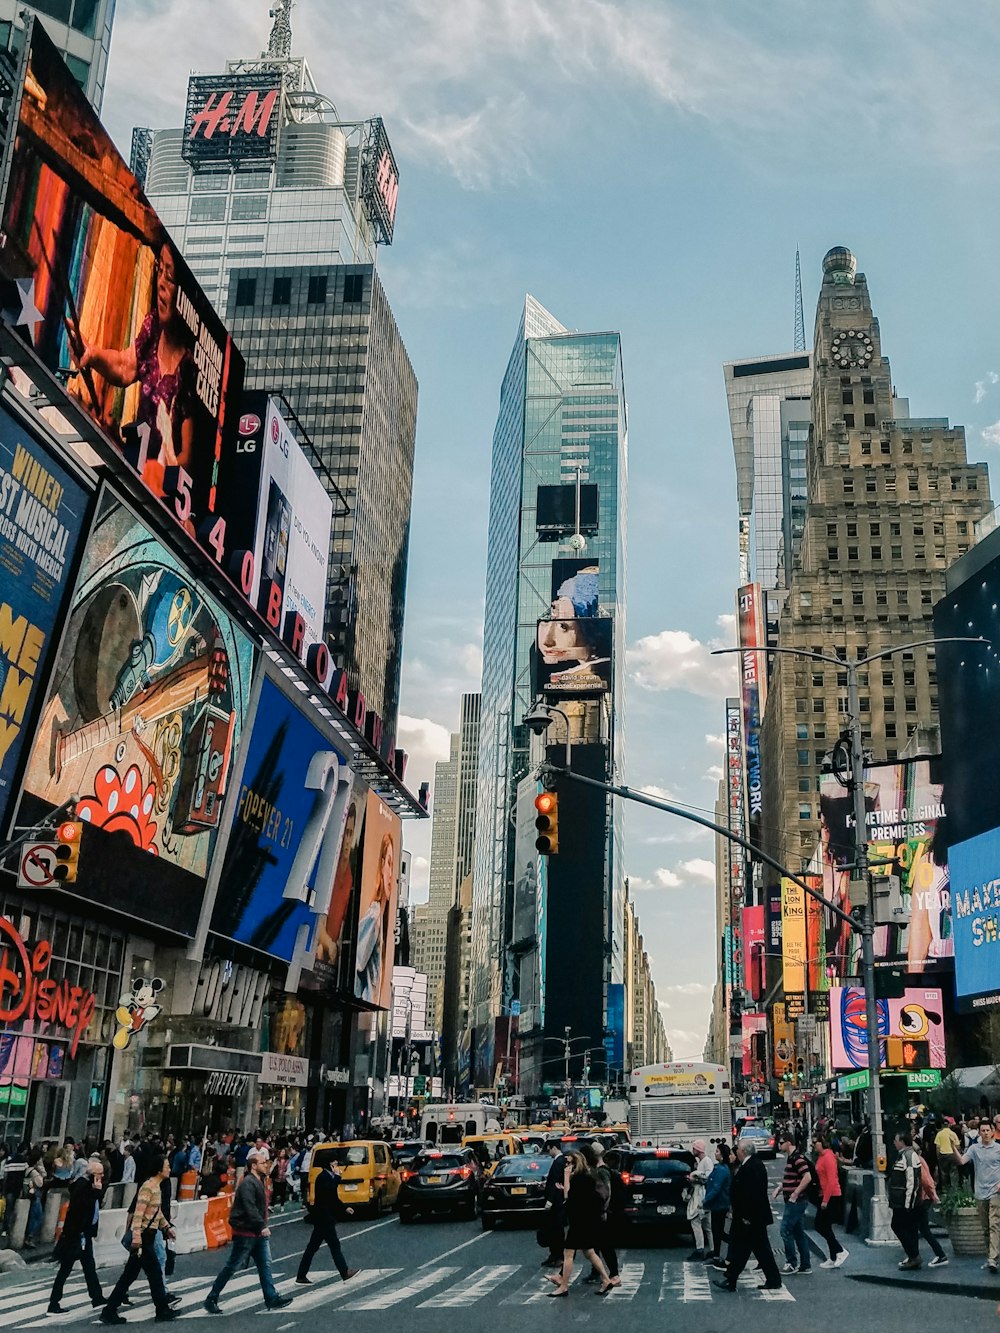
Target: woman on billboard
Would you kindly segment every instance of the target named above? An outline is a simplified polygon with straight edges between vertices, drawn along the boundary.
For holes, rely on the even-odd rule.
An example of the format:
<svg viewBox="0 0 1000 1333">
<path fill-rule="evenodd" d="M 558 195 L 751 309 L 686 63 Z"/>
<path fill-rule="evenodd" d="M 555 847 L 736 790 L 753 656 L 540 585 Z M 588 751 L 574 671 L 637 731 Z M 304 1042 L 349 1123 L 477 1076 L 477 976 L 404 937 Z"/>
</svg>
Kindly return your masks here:
<svg viewBox="0 0 1000 1333">
<path fill-rule="evenodd" d="M 379 1004 L 382 986 L 383 965 L 387 955 L 391 922 L 389 909 L 394 896 L 395 850 L 392 834 L 387 831 L 382 836 L 370 904 L 360 917 L 358 931 L 355 996 L 374 1005 Z M 389 954 L 390 967 L 392 959 Z"/>
<path fill-rule="evenodd" d="M 333 965 L 337 960 L 339 943 L 353 887 L 353 874 L 351 860 L 354 847 L 357 824 L 357 804 L 353 800 L 348 809 L 331 896 L 329 911 L 319 926 L 317 940 L 317 959 Z"/>
</svg>

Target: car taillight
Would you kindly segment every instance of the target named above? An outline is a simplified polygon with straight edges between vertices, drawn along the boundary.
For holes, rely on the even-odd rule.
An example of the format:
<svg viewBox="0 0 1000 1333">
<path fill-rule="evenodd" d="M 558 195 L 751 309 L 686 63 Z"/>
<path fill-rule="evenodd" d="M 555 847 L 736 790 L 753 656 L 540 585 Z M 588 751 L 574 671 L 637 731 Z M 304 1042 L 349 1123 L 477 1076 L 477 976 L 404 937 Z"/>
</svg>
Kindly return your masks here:
<svg viewBox="0 0 1000 1333">
<path fill-rule="evenodd" d="M 645 1175 L 635 1174 L 630 1175 L 630 1182 L 628 1183 L 635 1184 L 642 1183 L 645 1179 Z"/>
<path fill-rule="evenodd" d="M 621 1174 L 621 1179 L 623 1184 L 627 1186 L 631 1183 L 632 1177 L 630 1173 L 624 1170 Z"/>
<path fill-rule="evenodd" d="M 453 1170 L 453 1174 L 457 1174 L 464 1179 L 466 1179 L 472 1176 L 474 1170 L 471 1166 L 467 1165 Z"/>
<path fill-rule="evenodd" d="M 401 1181 L 405 1181 L 411 1178 L 417 1173 L 413 1170 L 405 1169 L 401 1169 L 400 1175 Z"/>
<path fill-rule="evenodd" d="M 769 1146 L 774 1146 L 775 1141 L 773 1137 L 769 1139 Z"/>
</svg>

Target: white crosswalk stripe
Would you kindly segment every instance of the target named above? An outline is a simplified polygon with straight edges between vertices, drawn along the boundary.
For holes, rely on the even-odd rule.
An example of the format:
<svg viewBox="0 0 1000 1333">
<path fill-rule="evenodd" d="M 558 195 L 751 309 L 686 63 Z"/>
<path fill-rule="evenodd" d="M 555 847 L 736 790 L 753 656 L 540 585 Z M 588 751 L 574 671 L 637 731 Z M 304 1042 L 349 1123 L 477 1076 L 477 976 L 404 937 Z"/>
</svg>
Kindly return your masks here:
<svg viewBox="0 0 1000 1333">
<path fill-rule="evenodd" d="M 759 1299 L 774 1301 L 794 1301 L 794 1296 L 784 1284 L 780 1289 L 764 1290 L 761 1285 L 763 1278 L 762 1274 L 758 1271 L 749 1272 L 745 1271 L 740 1277 L 737 1284 L 740 1289 L 753 1291 Z"/>
<path fill-rule="evenodd" d="M 354 1298 L 361 1292 L 382 1286 L 391 1278 L 401 1272 L 400 1268 L 362 1269 L 357 1277 L 342 1283 L 337 1273 L 313 1273 L 313 1288 L 295 1286 L 293 1290 L 294 1304 L 288 1311 L 295 1314 L 350 1297 Z M 328 1282 L 333 1282 L 332 1289 Z"/>
<path fill-rule="evenodd" d="M 460 1271 L 458 1267 L 442 1266 L 419 1273 L 410 1281 L 401 1286 L 384 1291 L 363 1300 L 346 1303 L 343 1308 L 347 1310 L 376 1310 L 387 1309 L 453 1276 Z"/>
<path fill-rule="evenodd" d="M 446 1308 L 471 1305 L 490 1293 L 505 1280 L 520 1270 L 521 1265 L 490 1265 L 479 1268 L 467 1278 L 463 1278 L 444 1291 L 420 1303 L 419 1308 Z"/>
<path fill-rule="evenodd" d="M 621 1301 L 632 1301 L 640 1288 L 645 1269 L 644 1263 L 638 1262 L 628 1262 L 621 1265 L 619 1274 L 621 1281 L 620 1285 L 612 1290 L 609 1297 L 617 1303 Z"/>
<path fill-rule="evenodd" d="M 18 1317 L 22 1322 L 18 1323 L 18 1328 L 30 1328 L 38 1326 L 54 1326 L 75 1322 L 89 1313 L 90 1300 L 85 1287 L 79 1288 L 71 1295 L 64 1293 L 59 1304 L 66 1313 L 57 1317 L 43 1312 L 47 1309 L 50 1283 L 44 1289 L 44 1300 L 41 1304 L 41 1309 L 28 1310 L 22 1309 Z M 194 1277 L 168 1283 L 171 1293 L 182 1295 L 186 1298 L 177 1309 L 181 1313 L 192 1297 L 203 1299 L 206 1282 L 204 1277 Z M 141 1275 L 130 1291 L 130 1297 L 138 1314 L 144 1315 L 153 1309 L 148 1289 Z M 104 1296 L 110 1295 L 111 1285 L 104 1283 Z M 97 1317 L 100 1311 L 96 1310 L 93 1317 Z M 30 1317 L 40 1314 L 38 1318 Z"/>
</svg>

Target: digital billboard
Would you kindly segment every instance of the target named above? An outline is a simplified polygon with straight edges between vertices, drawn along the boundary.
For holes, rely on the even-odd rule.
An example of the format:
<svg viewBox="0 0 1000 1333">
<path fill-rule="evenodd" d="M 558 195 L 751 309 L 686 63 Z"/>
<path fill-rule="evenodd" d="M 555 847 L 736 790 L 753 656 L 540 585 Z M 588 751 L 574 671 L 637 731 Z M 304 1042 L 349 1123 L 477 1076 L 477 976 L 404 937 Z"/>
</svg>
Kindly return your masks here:
<svg viewBox="0 0 1000 1333">
<path fill-rule="evenodd" d="M 907 987 L 901 997 L 877 1000 L 881 1068 L 944 1068 L 946 1053 L 942 991 L 937 988 Z M 868 1068 L 868 1034 L 865 991 L 860 987 L 833 987 L 830 991 L 831 1063 L 836 1070 Z"/>
<path fill-rule="evenodd" d="M 239 743 L 249 700 L 253 663 L 252 642 L 200 587 L 179 562 L 110 491 L 105 491 L 84 549 L 66 627 L 24 775 L 19 821 L 26 825 L 75 795 L 78 815 L 85 823 L 75 893 L 186 935 L 194 934 L 228 785 L 231 762 Z"/>
<path fill-rule="evenodd" d="M 737 623 L 741 662 L 741 714 L 743 733 L 748 840 L 757 845 L 760 840 L 760 827 L 763 809 L 760 740 L 760 732 L 766 698 L 766 663 L 764 654 L 749 650 L 765 646 L 763 592 L 759 584 L 751 584 L 740 588 L 737 597 Z"/>
<path fill-rule="evenodd" d="M 762 1076 L 762 1071 L 756 1068 L 753 1056 L 753 1038 L 756 1034 L 766 1032 L 767 1020 L 765 1013 L 744 1013 L 741 1017 L 741 1046 L 742 1050 L 741 1071 L 744 1076 L 751 1077 Z"/>
<path fill-rule="evenodd" d="M 552 561 L 552 570 L 550 618 L 556 619 L 597 616 L 599 611 L 599 563 L 593 559 L 578 559 L 560 558 Z"/>
<path fill-rule="evenodd" d="M 955 950 L 952 926 L 949 868 L 944 836 L 945 810 L 940 759 L 919 759 L 872 766 L 865 770 L 865 791 L 868 859 L 872 867 L 876 926 L 874 945 L 877 967 L 904 966 L 913 973 L 950 969 Z M 825 774 L 819 783 L 824 897 L 847 911 L 848 891 L 854 852 L 853 798 L 833 775 Z M 858 937 L 839 919 L 830 928 L 831 959 L 840 975 L 857 970 Z"/>
<path fill-rule="evenodd" d="M 189 81 L 181 155 L 197 170 L 209 164 L 248 164 L 253 166 L 273 161 L 276 155 L 281 112 L 281 75 L 273 70 L 269 72 L 192 76 Z"/>
<path fill-rule="evenodd" d="M 541 857 L 535 847 L 537 832 L 535 825 L 536 811 L 534 801 L 541 788 L 533 774 L 527 774 L 517 787 L 515 810 L 514 892 L 512 945 L 523 950 L 519 962 L 518 998 L 520 1003 L 519 1030 L 525 1032 L 542 1023 L 544 1016 L 544 957 L 546 930 L 545 875 L 545 858 Z"/>
<path fill-rule="evenodd" d="M 789 1017 L 797 1017 L 805 1011 L 804 992 L 807 976 L 810 994 L 809 1012 L 824 1016 L 827 1011 L 826 946 L 822 905 L 817 899 L 806 893 L 801 886 L 787 877 L 781 880 L 781 924 L 784 997 Z M 803 881 L 818 890 L 820 881 L 818 877 L 806 876 Z"/>
<path fill-rule="evenodd" d="M 949 853 L 952 881 L 952 913 L 956 993 L 963 1009 L 975 1010 L 1000 1004 L 1000 829 L 993 829 L 951 847 Z"/>
<path fill-rule="evenodd" d="M 229 833 L 217 882 L 210 930 L 289 963 L 304 947 L 315 920 L 317 966 L 337 967 L 335 985 L 349 991 L 349 957 L 343 973 L 339 966 L 341 957 L 350 954 L 350 907 L 358 873 L 356 847 L 364 812 L 363 788 L 355 793 L 354 778 L 329 740 L 279 685 L 266 674 L 261 678 L 253 721 L 241 755 L 241 769 L 229 807 Z M 330 771 L 353 786 L 336 807 L 340 787 L 330 788 L 325 778 Z"/>
<path fill-rule="evenodd" d="M 610 692 L 613 633 L 613 619 L 599 617 L 540 620 L 537 627 L 538 683 L 542 693 L 567 697 L 588 694 L 602 694 Z"/>
<path fill-rule="evenodd" d="M 556 540 L 559 536 L 577 531 L 577 486 L 573 483 L 559 484 L 541 484 L 537 486 L 536 501 L 536 530 L 541 540 Z M 579 486 L 579 532 L 589 534 L 597 532 L 599 523 L 599 487 L 593 483 L 585 483 Z"/>
<path fill-rule="evenodd" d="M 742 908 L 742 939 L 744 958 L 744 973 L 746 986 L 754 1000 L 760 999 L 763 992 L 765 937 L 765 908 L 763 904 L 756 906 Z"/>
<path fill-rule="evenodd" d="M 387 1010 L 391 1004 L 393 948 L 392 943 L 397 911 L 398 877 L 401 847 L 401 820 L 374 792 L 369 792 L 366 805 L 357 935 L 354 992 L 356 999 Z"/>
<path fill-rule="evenodd" d="M 224 449 L 214 512 L 225 518 L 227 539 L 233 550 L 253 551 L 253 572 L 247 596 L 253 605 L 265 609 L 278 588 L 283 628 L 289 616 L 301 616 L 301 636 L 292 647 L 298 657 L 314 643 L 322 641 L 333 502 L 312 464 L 285 422 L 279 402 L 265 393 L 252 393 L 243 395 L 237 433 Z"/>
<path fill-rule="evenodd" d="M 39 357 L 140 476 L 144 484 L 182 526 L 222 559 L 225 532 L 209 519 L 217 466 L 227 432 L 233 429 L 245 366 L 227 331 L 39 22 L 33 23 L 25 64 L 2 220 L 4 243 L 0 259 L 5 276 L 28 283 L 37 319 L 19 326 Z"/>
<path fill-rule="evenodd" d="M 365 136 L 361 151 L 361 197 L 378 242 L 384 244 L 392 244 L 398 193 L 399 175 L 393 152 L 382 119 L 377 117 L 367 123 Z"/>
<path fill-rule="evenodd" d="M 0 407 L 0 834 L 6 821 L 6 813 L 17 792 L 16 776 L 22 752 L 32 737 L 35 714 L 46 684 L 55 649 L 55 632 L 72 585 L 76 553 L 87 522 L 90 494 L 45 444 L 31 436 L 15 417 Z"/>
<path fill-rule="evenodd" d="M 795 1049 L 795 1034 L 793 1024 L 789 1021 L 785 1004 L 781 1002 L 775 1002 L 771 1011 L 772 1020 L 773 1066 L 774 1075 L 780 1079 L 786 1078 L 794 1069 Z"/>
</svg>

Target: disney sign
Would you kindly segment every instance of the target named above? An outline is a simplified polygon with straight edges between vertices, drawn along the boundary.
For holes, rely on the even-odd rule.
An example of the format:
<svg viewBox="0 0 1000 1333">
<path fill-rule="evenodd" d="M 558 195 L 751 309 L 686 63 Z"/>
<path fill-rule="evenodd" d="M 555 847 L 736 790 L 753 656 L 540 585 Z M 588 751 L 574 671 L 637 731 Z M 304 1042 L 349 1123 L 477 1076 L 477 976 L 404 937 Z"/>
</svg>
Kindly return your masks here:
<svg viewBox="0 0 1000 1333">
<path fill-rule="evenodd" d="M 14 926 L 7 918 L 0 916 L 0 1025 L 10 1024 L 22 1019 L 35 1020 L 60 1026 L 72 1034 L 70 1055 L 76 1057 L 79 1042 L 89 1026 L 97 1005 L 96 995 L 78 985 L 71 985 L 66 978 L 59 980 L 44 975 L 51 959 L 52 949 L 48 941 L 39 941 L 31 951 Z"/>
</svg>

